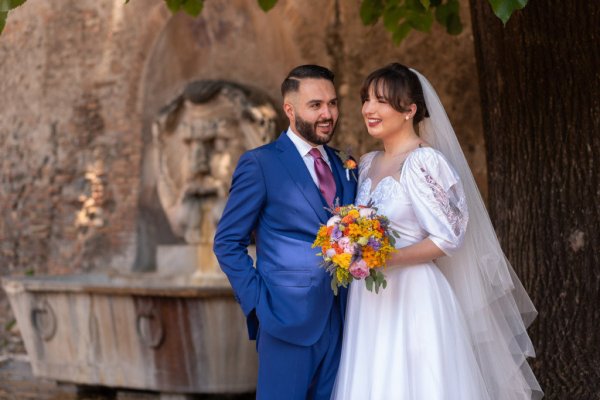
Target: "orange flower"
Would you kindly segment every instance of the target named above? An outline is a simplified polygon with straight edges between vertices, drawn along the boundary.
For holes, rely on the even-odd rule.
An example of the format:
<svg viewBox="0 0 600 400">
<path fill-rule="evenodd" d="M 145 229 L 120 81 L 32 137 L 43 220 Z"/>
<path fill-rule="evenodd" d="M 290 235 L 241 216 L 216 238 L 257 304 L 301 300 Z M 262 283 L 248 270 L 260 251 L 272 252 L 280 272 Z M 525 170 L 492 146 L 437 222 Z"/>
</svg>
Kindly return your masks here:
<svg viewBox="0 0 600 400">
<path fill-rule="evenodd" d="M 349 225 L 349 224 L 353 223 L 355 218 L 351 215 L 346 215 L 348 216 L 343 217 L 341 221 L 341 223 L 345 225 Z"/>
<path fill-rule="evenodd" d="M 374 249 L 370 246 L 364 246 L 362 256 L 369 268 L 372 268 L 377 267 L 381 265 L 379 262 L 379 258 L 377 254 Z"/>
<path fill-rule="evenodd" d="M 347 159 L 344 164 L 344 168 L 349 169 L 356 169 L 357 167 L 357 163 L 352 159 Z"/>
<path fill-rule="evenodd" d="M 339 243 L 334 243 L 333 242 L 332 247 L 336 252 L 338 254 L 339 254 L 343 253 L 343 249 L 337 244 Z"/>
</svg>

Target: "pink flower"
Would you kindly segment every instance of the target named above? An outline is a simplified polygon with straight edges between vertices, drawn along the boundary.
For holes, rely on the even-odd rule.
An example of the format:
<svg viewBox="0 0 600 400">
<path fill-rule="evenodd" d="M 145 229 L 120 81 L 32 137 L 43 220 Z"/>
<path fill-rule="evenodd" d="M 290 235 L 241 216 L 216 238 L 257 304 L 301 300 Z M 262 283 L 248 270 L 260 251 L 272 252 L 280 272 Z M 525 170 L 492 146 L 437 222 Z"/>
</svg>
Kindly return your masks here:
<svg viewBox="0 0 600 400">
<path fill-rule="evenodd" d="M 345 253 L 352 254 L 354 253 L 356 248 L 356 244 L 352 243 L 350 238 L 346 237 L 341 237 L 343 238 L 339 239 L 338 244 L 342 249 Z"/>
<path fill-rule="evenodd" d="M 360 279 L 366 278 L 370 274 L 369 271 L 368 267 L 366 263 L 363 259 L 359 259 L 351 264 L 349 270 L 353 277 Z"/>
</svg>

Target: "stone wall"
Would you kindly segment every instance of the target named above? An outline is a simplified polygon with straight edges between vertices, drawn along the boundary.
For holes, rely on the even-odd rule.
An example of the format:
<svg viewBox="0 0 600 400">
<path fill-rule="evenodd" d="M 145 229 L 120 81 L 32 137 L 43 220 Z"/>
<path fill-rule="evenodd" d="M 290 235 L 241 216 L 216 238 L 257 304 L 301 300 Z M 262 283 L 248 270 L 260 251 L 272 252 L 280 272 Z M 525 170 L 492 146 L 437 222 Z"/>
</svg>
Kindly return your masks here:
<svg viewBox="0 0 600 400">
<path fill-rule="evenodd" d="M 262 89 L 279 105 L 279 83 L 293 66 L 303 63 L 321 63 L 336 71 L 342 115 L 334 145 L 358 155 L 375 147 L 362 122 L 358 92 L 363 77 L 372 70 L 394 60 L 413 66 L 425 74 L 438 90 L 474 170 L 477 180 L 485 192 L 485 164 L 476 72 L 467 1 L 463 1 L 464 33 L 452 37 L 436 26 L 431 34 L 413 33 L 397 48 L 381 26 L 363 27 L 358 16 L 360 1 L 282 0 L 268 13 L 262 12 L 253 0 L 207 1 L 202 15 L 196 20 L 182 14 L 171 16 L 162 0 L 134 0 L 125 6 L 122 1 L 96 0 L 31 0 L 10 14 L 5 30 L 0 37 L 0 117 L 0 274 L 47 273 L 51 274 L 109 268 L 131 271 L 140 252 L 153 251 L 141 245 L 144 228 L 160 231 L 165 242 L 176 242 L 164 219 L 157 215 L 153 179 L 147 163 L 150 123 L 160 108 L 177 95 L 187 81 L 198 79 L 225 79 Z M 154 214 L 140 227 L 140 212 Z"/>
</svg>

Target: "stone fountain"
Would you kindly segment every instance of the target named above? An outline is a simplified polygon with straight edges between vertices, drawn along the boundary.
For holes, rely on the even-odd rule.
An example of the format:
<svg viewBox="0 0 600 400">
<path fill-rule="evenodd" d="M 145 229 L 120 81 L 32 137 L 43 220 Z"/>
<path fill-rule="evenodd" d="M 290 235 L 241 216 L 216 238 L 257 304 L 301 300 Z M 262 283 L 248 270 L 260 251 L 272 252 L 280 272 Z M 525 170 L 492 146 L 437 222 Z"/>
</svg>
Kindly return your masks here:
<svg viewBox="0 0 600 400">
<path fill-rule="evenodd" d="M 175 243 L 144 247 L 153 254 L 138 254 L 138 259 L 154 260 L 152 271 L 124 272 L 107 272 L 76 275 L 3 279 L 3 286 L 8 295 L 36 376 L 79 384 L 142 389 L 173 393 L 240 393 L 254 390 L 257 371 L 257 360 L 254 344 L 247 340 L 245 321 L 227 280 L 218 267 L 212 251 L 212 238 L 227 196 L 234 167 L 242 152 L 270 141 L 275 133 L 277 114 L 271 103 L 257 92 L 231 82 L 206 80 L 189 83 L 181 94 L 163 107 L 153 121 L 151 151 L 147 152 L 156 189 L 155 196 L 173 234 L 182 239 Z"/>
</svg>

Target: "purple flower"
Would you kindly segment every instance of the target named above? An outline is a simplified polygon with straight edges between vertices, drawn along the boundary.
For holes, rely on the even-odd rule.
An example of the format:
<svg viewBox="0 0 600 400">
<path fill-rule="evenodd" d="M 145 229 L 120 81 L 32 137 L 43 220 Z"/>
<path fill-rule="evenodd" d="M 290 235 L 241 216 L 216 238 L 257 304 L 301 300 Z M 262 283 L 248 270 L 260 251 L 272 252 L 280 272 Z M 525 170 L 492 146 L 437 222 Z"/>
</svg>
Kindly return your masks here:
<svg viewBox="0 0 600 400">
<path fill-rule="evenodd" d="M 373 249 L 373 250 L 377 251 L 380 249 L 381 245 L 381 243 L 376 239 L 372 237 L 370 239 L 369 237 L 368 245 L 372 247 Z"/>
<path fill-rule="evenodd" d="M 337 225 L 336 224 L 333 228 L 331 235 L 331 238 L 337 241 L 338 240 L 343 236 Z"/>
</svg>

